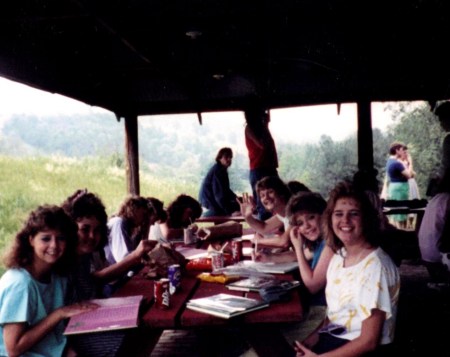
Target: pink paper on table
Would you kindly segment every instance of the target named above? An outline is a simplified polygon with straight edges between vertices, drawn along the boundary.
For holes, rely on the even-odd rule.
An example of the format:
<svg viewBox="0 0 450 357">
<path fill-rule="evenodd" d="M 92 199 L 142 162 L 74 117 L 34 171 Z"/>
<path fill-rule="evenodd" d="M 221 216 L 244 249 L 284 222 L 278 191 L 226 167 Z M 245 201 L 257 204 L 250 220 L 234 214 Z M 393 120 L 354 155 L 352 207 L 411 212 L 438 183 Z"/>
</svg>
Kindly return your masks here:
<svg viewBox="0 0 450 357">
<path fill-rule="evenodd" d="M 132 328 L 137 327 L 138 323 L 138 316 L 140 303 L 143 297 L 141 294 L 136 296 L 122 297 L 102 299 L 94 299 L 89 301 L 100 305 L 97 309 L 71 317 L 67 326 L 64 332 L 65 335 L 87 333 L 98 332 L 102 331 Z"/>
</svg>

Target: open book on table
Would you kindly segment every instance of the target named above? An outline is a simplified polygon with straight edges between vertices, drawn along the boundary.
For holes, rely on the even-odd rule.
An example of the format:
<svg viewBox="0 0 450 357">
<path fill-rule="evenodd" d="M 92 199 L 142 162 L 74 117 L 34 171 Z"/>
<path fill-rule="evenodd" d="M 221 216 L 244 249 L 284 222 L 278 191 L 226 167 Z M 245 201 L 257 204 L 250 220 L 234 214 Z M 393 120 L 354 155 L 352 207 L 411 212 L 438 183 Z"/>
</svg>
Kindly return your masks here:
<svg viewBox="0 0 450 357">
<path fill-rule="evenodd" d="M 271 277 L 257 276 L 253 276 L 248 278 L 230 283 L 225 286 L 230 290 L 245 291 L 249 292 L 252 291 L 259 291 L 262 289 L 270 287 L 281 287 L 285 290 L 289 290 L 299 286 L 301 282 L 295 281 L 282 280 Z"/>
<path fill-rule="evenodd" d="M 65 335 L 87 333 L 97 332 L 109 330 L 113 330 L 133 328 L 138 326 L 138 317 L 139 309 L 143 296 L 139 295 L 136 296 L 111 298 L 103 299 L 94 299 L 89 301 L 100 306 L 96 309 L 71 317 L 67 326 L 64 332 Z"/>
<path fill-rule="evenodd" d="M 222 293 L 203 298 L 194 299 L 188 300 L 186 307 L 189 309 L 196 311 L 227 319 L 236 316 L 267 307 L 269 304 L 263 301 L 255 299 L 237 296 Z"/>
</svg>

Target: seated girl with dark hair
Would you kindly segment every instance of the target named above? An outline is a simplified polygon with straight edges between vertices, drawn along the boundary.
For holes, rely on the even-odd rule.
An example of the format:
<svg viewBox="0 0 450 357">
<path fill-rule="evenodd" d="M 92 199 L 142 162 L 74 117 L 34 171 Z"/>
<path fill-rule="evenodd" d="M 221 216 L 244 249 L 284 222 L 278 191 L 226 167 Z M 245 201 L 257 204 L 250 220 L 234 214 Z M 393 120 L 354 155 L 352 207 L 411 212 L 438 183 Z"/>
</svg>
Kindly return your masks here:
<svg viewBox="0 0 450 357">
<path fill-rule="evenodd" d="M 74 304 L 67 306 L 65 299 L 67 292 L 67 274 L 74 263 L 76 240 L 76 226 L 61 207 L 55 206 L 40 206 L 30 214 L 21 231 L 16 235 L 14 244 L 6 258 L 5 264 L 8 269 L 0 280 L 0 356 L 64 356 L 67 340 L 63 333 L 65 325 L 63 320 L 80 313 L 96 308 L 95 304 Z"/>
<path fill-rule="evenodd" d="M 200 203 L 189 195 L 181 194 L 170 204 L 166 211 L 167 216 L 165 220 L 162 219 L 156 222 L 150 227 L 149 240 L 157 241 L 162 244 L 170 246 L 175 241 L 183 241 L 184 229 L 194 224 L 195 220 L 201 216 L 202 210 Z"/>
<path fill-rule="evenodd" d="M 78 229 L 78 238 L 76 251 L 77 261 L 76 268 L 71 276 L 75 295 L 73 298 L 79 301 L 103 296 L 103 287 L 108 283 L 125 276 L 128 271 L 141 264 L 141 258 L 155 245 L 145 240 L 140 241 L 135 249 L 125 256 L 120 262 L 111 264 L 106 260 L 104 248 L 108 241 L 107 228 L 107 214 L 104 206 L 100 198 L 96 195 L 86 190 L 77 190 L 75 193 L 66 199 L 62 206 L 77 225 Z"/>
<path fill-rule="evenodd" d="M 78 302 L 96 298 L 109 297 L 119 281 L 132 269 L 141 267 L 141 258 L 155 245 L 147 240 L 141 240 L 136 248 L 124 257 L 120 262 L 109 264 L 105 258 L 104 247 L 108 242 L 107 231 L 107 214 L 101 199 L 96 195 L 86 190 L 78 190 L 66 199 L 62 206 L 76 224 L 78 228 L 77 234 L 78 238 L 76 249 L 76 262 L 69 276 L 69 297 L 73 302 Z M 119 349 L 126 335 L 124 330 L 101 332 L 93 334 L 72 335 L 69 342 L 79 355 L 86 357 L 107 356 L 113 356 Z"/>
</svg>

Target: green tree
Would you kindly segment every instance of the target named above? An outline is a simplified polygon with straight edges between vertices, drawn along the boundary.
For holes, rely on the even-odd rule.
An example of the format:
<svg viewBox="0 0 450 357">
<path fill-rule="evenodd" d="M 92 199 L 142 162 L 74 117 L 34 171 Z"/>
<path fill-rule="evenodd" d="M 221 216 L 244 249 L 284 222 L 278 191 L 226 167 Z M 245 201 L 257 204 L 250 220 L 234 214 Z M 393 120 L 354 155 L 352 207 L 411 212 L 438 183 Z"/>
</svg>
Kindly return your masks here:
<svg viewBox="0 0 450 357">
<path fill-rule="evenodd" d="M 415 103 L 397 103 L 398 114 L 396 125 L 389 130 L 390 136 L 396 140 L 403 142 L 408 146 L 408 150 L 412 157 L 414 170 L 416 171 L 416 178 L 420 191 L 422 197 L 425 197 L 426 189 L 430 178 L 436 175 L 440 166 L 442 141 L 445 135 L 439 124 L 436 116 L 432 113 L 428 104 L 424 103 L 419 104 Z"/>
</svg>

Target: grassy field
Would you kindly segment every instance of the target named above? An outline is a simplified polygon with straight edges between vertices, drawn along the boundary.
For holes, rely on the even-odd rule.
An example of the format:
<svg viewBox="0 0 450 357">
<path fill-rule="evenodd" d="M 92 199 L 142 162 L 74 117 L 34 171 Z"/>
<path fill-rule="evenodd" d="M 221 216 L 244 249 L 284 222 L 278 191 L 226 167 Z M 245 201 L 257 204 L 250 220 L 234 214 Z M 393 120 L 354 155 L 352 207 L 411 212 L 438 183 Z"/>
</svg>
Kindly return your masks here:
<svg viewBox="0 0 450 357">
<path fill-rule="evenodd" d="M 55 156 L 51 157 L 19 158 L 0 156 L 0 251 L 2 256 L 30 211 L 42 204 L 60 204 L 77 189 L 85 188 L 101 197 L 109 215 L 115 213 L 126 196 L 125 169 L 117 166 L 114 158 L 95 158 L 73 159 Z M 180 193 L 185 193 L 197 197 L 199 184 L 195 182 L 185 182 L 174 176 L 162 179 L 145 172 L 141 172 L 141 195 L 156 197 L 165 202 L 165 206 Z M 3 265 L 0 265 L 0 276 L 3 272 Z"/>
</svg>

